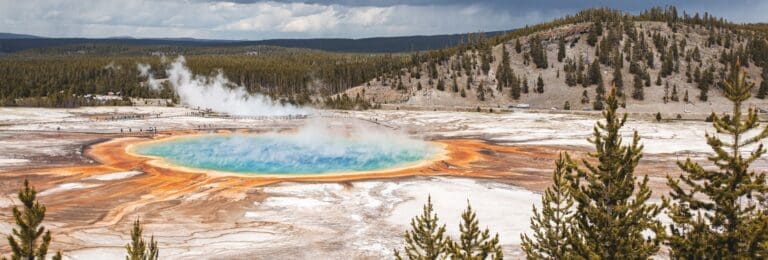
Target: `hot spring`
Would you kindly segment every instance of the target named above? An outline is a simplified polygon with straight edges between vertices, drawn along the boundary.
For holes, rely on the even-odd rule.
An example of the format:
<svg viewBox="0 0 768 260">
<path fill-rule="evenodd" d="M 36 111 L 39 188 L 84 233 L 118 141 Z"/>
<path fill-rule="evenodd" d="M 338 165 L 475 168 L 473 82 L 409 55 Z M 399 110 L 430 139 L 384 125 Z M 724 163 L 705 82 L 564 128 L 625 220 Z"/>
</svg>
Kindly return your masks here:
<svg viewBox="0 0 768 260">
<path fill-rule="evenodd" d="M 361 138 L 345 135 L 324 136 L 297 134 L 275 134 L 214 134 L 185 136 L 135 145 L 130 149 L 133 153 L 162 159 L 169 163 L 190 168 L 247 174 L 278 174 L 285 175 L 338 173 L 376 171 L 409 166 L 433 157 L 443 151 L 440 145 L 413 139 L 395 138 L 385 135 Z"/>
</svg>

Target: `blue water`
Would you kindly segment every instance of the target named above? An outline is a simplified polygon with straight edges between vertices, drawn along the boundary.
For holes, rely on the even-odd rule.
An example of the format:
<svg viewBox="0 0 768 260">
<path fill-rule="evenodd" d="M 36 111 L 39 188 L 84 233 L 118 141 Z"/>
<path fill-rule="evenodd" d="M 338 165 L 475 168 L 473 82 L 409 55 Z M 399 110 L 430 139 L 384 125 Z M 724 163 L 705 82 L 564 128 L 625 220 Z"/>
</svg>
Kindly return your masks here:
<svg viewBox="0 0 768 260">
<path fill-rule="evenodd" d="M 208 135 L 189 137 L 139 145 L 132 150 L 139 154 L 161 157 L 172 163 L 177 165 L 195 168 L 239 173 L 268 174 L 317 174 L 335 172 L 345 172 L 378 170 L 405 165 L 427 158 L 440 149 L 434 145 L 419 141 L 365 140 L 346 138 L 301 138 L 296 136 L 274 134 L 262 135 L 232 134 L 230 135 Z"/>
</svg>

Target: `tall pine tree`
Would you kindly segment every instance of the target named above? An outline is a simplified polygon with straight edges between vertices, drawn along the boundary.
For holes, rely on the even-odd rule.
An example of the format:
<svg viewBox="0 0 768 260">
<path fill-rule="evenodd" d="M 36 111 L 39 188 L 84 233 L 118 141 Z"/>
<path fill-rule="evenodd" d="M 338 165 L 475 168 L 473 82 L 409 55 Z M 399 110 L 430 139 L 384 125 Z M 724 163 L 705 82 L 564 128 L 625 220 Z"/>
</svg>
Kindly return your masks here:
<svg viewBox="0 0 768 260">
<path fill-rule="evenodd" d="M 678 102 L 679 100 L 678 92 L 677 89 L 677 85 L 673 85 L 673 86 L 670 99 L 675 102 Z"/>
<path fill-rule="evenodd" d="M 132 241 L 126 245 L 126 260 L 157 260 L 159 256 L 159 250 L 157 245 L 157 241 L 154 240 L 154 236 L 151 237 L 149 243 L 146 242 L 142 236 L 143 230 L 141 226 L 140 221 L 137 219 L 133 224 L 131 234 Z"/>
<path fill-rule="evenodd" d="M 12 231 L 12 235 L 7 236 L 12 252 L 12 259 L 25 259 L 29 260 L 40 259 L 45 259 L 51 239 L 51 234 L 49 230 L 47 231 L 41 225 L 46 213 L 46 207 L 36 200 L 36 190 L 29 186 L 29 182 L 25 178 L 23 186 L 18 193 L 18 199 L 24 206 L 21 210 L 14 206 L 13 211 L 13 215 L 16 225 Z M 61 252 L 58 252 L 52 259 L 62 259 Z"/>
<path fill-rule="evenodd" d="M 451 259 L 476 259 L 480 260 L 487 259 L 503 259 L 503 253 L 499 242 L 499 238 L 498 234 L 491 238 L 490 232 L 487 228 L 483 230 L 480 229 L 476 214 L 468 203 L 466 210 L 462 213 L 462 221 L 459 228 L 461 234 L 459 240 L 450 244 Z"/>
<path fill-rule="evenodd" d="M 624 94 L 623 88 L 624 89 L 622 70 L 621 72 L 621 67 L 617 66 L 615 66 L 613 76 L 613 84 L 617 89 L 617 95 L 619 96 L 623 96 Z"/>
<path fill-rule="evenodd" d="M 514 75 L 512 75 L 512 80 L 511 84 L 510 93 L 511 97 L 516 100 L 519 99 L 521 93 L 520 80 Z"/>
<path fill-rule="evenodd" d="M 575 213 L 574 200 L 570 192 L 570 187 L 569 178 L 573 171 L 573 164 L 568 155 L 562 153 L 556 163 L 556 167 L 553 173 L 553 184 L 545 190 L 542 199 L 542 207 L 540 211 L 534 206 L 533 209 L 534 214 L 531 220 L 531 228 L 533 231 L 533 239 L 524 233 L 521 237 L 523 250 L 528 259 L 574 259 L 579 257 L 574 254 L 574 246 L 578 247 L 582 247 L 583 245 L 578 244 L 579 240 L 573 237 L 573 229 L 575 225 Z"/>
<path fill-rule="evenodd" d="M 543 79 L 541 75 L 539 75 L 537 79 L 536 91 L 534 92 L 541 93 L 539 94 L 544 93 L 544 83 Z"/>
<path fill-rule="evenodd" d="M 717 133 L 706 135 L 707 142 L 714 152 L 708 159 L 716 168 L 706 168 L 689 158 L 684 162 L 678 162 L 679 167 L 686 173 L 676 178 L 668 176 L 668 184 L 671 189 L 670 199 L 665 201 L 670 204 L 669 214 L 674 223 L 670 225 L 671 232 L 668 242 L 672 256 L 676 258 L 699 259 L 768 259 L 768 218 L 765 205 L 759 205 L 758 199 L 764 199 L 768 189 L 765 172 L 758 173 L 750 170 L 750 164 L 767 152 L 760 142 L 768 136 L 768 127 L 760 127 L 757 112 L 754 108 L 749 108 L 745 116 L 742 112 L 742 105 L 751 95 L 755 83 L 747 82 L 741 65 L 731 73 L 730 79 L 724 82 L 724 95 L 734 104 L 731 116 L 722 117 L 712 114 L 712 123 Z M 742 149 L 756 145 L 752 151 L 746 153 Z M 723 140 L 720 136 L 728 136 L 727 140 Z M 750 131 L 755 134 L 747 135 Z"/>
<path fill-rule="evenodd" d="M 597 84 L 602 81 L 602 76 L 600 72 L 600 64 L 598 59 L 595 59 L 588 69 L 588 76 L 589 84 Z"/>
<path fill-rule="evenodd" d="M 639 75 L 635 74 L 633 81 L 633 87 L 632 98 L 638 100 L 643 100 L 644 98 L 644 91 L 642 83 L 642 80 Z"/>
<path fill-rule="evenodd" d="M 411 230 L 406 231 L 404 238 L 406 243 L 404 250 L 405 258 L 399 253 L 398 249 L 394 252 L 396 259 L 442 259 L 449 257 L 449 249 L 451 242 L 449 238 L 445 236 L 445 225 L 439 225 L 439 219 L 434 211 L 430 196 L 428 199 L 427 204 L 423 206 L 423 211 L 422 215 L 416 217 L 411 220 Z"/>
<path fill-rule="evenodd" d="M 626 114 L 621 117 L 617 114 L 618 104 L 615 87 L 607 96 L 603 113 L 606 122 L 598 122 L 594 129 L 593 137 L 589 140 L 595 147 L 596 151 L 589 154 L 597 163 L 584 159 L 582 167 L 576 167 L 577 177 L 571 180 L 571 191 L 577 204 L 576 223 L 574 233 L 585 247 L 576 249 L 576 254 L 584 258 L 621 259 L 645 259 L 655 254 L 659 249 L 659 245 L 665 233 L 661 223 L 654 219 L 660 211 L 660 206 L 647 203 L 651 195 L 647 176 L 638 182 L 633 174 L 642 154 L 639 135 L 635 131 L 631 144 L 623 145 L 619 131 L 626 121 Z M 650 237 L 646 232 L 652 233 Z"/>
<path fill-rule="evenodd" d="M 562 62 L 564 59 L 566 55 L 565 41 L 563 37 L 560 37 L 558 41 L 558 51 L 557 58 L 558 62 Z"/>
<path fill-rule="evenodd" d="M 484 83 L 481 81 L 477 89 L 477 99 L 480 101 L 485 101 L 485 91 Z"/>
</svg>

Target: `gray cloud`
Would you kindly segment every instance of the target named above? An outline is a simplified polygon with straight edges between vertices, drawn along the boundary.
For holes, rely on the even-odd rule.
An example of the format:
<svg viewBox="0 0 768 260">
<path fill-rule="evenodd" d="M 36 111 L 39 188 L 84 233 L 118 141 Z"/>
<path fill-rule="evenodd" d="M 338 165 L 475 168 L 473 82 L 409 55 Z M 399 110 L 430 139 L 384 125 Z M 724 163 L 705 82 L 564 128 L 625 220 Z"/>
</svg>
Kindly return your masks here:
<svg viewBox="0 0 768 260">
<path fill-rule="evenodd" d="M 707 0 L 664 1 L 550 0 L 524 1 L 482 0 L 470 1 L 448 0 L 399 0 L 387 1 L 365 0 L 309 0 L 305 1 L 285 0 L 264 1 L 242 0 L 165 0 L 161 1 L 141 0 L 126 1 L 114 0 L 87 1 L 75 0 L 48 0 L 30 1 L 0 0 L 0 31 L 59 37 L 100 37 L 123 36 L 148 37 L 184 37 L 238 39 L 345 37 L 356 38 L 378 36 L 457 33 L 511 29 L 548 20 L 589 7 L 604 6 L 635 12 L 654 6 L 676 5 L 683 10 L 703 12 L 707 11 L 738 22 L 758 22 L 767 20 L 768 5 L 767 1 L 749 0 L 715 1 Z"/>
</svg>

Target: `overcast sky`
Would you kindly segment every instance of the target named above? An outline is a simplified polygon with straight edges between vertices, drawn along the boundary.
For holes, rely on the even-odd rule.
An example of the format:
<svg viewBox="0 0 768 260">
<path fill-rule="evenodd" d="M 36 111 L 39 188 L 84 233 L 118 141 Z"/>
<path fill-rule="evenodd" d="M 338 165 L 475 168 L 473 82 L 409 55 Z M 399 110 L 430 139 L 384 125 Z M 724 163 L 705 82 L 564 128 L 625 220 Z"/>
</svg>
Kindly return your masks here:
<svg viewBox="0 0 768 260">
<path fill-rule="evenodd" d="M 768 22 L 768 0 L 706 0 L 652 1 L 628 0 L 624 1 L 590 0 L 539 0 L 529 1 L 507 0 L 392 0 L 313 0 L 301 1 L 287 0 L 265 1 L 242 0 L 0 0 L 0 32 L 22 33 L 53 37 L 109 37 L 122 36 L 145 37 L 189 37 L 213 39 L 245 39 L 341 37 L 346 38 L 359 38 L 379 36 L 424 35 L 486 31 L 505 30 L 545 21 L 589 7 L 606 6 L 635 13 L 652 6 L 676 5 L 681 11 L 696 12 L 709 12 L 736 22 Z"/>
</svg>

